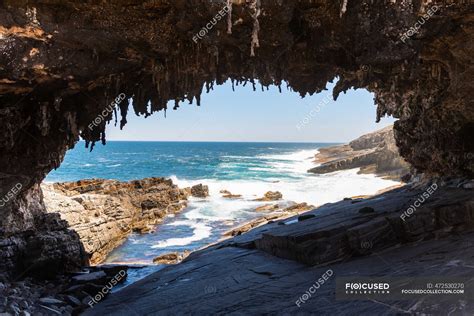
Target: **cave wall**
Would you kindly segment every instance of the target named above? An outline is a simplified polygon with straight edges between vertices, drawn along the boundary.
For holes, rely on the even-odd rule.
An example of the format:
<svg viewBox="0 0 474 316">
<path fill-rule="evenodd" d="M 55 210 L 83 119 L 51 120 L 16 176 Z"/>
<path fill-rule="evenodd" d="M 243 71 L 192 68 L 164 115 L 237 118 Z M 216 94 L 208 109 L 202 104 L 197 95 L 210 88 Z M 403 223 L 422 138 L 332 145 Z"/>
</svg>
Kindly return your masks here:
<svg viewBox="0 0 474 316">
<path fill-rule="evenodd" d="M 35 234 L 42 229 L 37 218 L 43 217 L 44 207 L 36 187 L 50 170 L 59 167 L 67 149 L 72 148 L 81 136 L 91 146 L 106 141 L 105 128 L 107 121 L 126 126 L 126 115 L 145 115 L 167 109 L 168 101 L 174 101 L 174 109 L 193 99 L 199 104 L 201 93 L 231 78 L 234 86 L 252 84 L 255 89 L 275 85 L 293 90 L 303 96 L 323 91 L 329 81 L 339 80 L 333 92 L 335 98 L 349 88 L 362 88 L 374 92 L 378 118 L 387 114 L 399 118 L 395 126 L 395 134 L 401 155 L 419 171 L 431 176 L 473 177 L 474 148 L 472 138 L 474 127 L 472 94 L 474 73 L 473 61 L 474 5 L 469 1 L 403 0 L 232 0 L 232 11 L 213 21 L 217 13 L 227 7 L 227 1 L 182 0 L 130 0 L 77 2 L 69 0 L 28 1 L 6 0 L 0 4 L 0 135 L 0 197 L 9 197 L 1 208 L 0 241 L 14 237 L 24 244 L 26 229 Z M 79 262 L 83 259 L 80 249 L 74 249 L 67 256 Z M 127 97 L 112 111 L 111 105 L 121 93 Z M 195 37 L 211 21 L 212 28 L 203 36 Z M 15 258 L 25 250 L 12 250 L 0 244 Z M 405 34 L 416 25 L 421 27 L 409 39 Z M 0 270 L 11 268 L 12 264 L 0 264 Z M 29 195 L 35 206 L 23 202 Z M 18 192 L 11 191 L 20 183 Z"/>
</svg>

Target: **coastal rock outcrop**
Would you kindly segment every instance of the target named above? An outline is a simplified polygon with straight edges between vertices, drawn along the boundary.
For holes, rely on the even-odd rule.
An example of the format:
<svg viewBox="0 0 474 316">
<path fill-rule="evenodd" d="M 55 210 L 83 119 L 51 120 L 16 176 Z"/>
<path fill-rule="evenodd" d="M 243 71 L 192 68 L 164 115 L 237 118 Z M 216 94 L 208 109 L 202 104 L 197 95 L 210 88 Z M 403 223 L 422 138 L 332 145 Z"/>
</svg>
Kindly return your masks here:
<svg viewBox="0 0 474 316">
<path fill-rule="evenodd" d="M 277 204 L 267 204 L 256 208 L 255 211 L 260 212 L 269 212 L 262 216 L 241 225 L 225 233 L 224 232 L 224 237 L 238 236 L 251 230 L 257 227 L 273 222 L 277 221 L 281 221 L 292 216 L 298 215 L 306 211 L 311 210 L 315 208 L 313 205 L 309 205 L 305 202 L 299 203 L 290 202 L 290 206 L 284 206 Z"/>
<path fill-rule="evenodd" d="M 279 192 L 278 191 L 272 192 L 274 191 L 267 191 L 262 198 L 255 199 L 255 201 L 276 201 L 282 199 L 283 195 Z"/>
<path fill-rule="evenodd" d="M 311 173 L 322 174 L 342 170 L 356 168 L 360 168 L 359 173 L 373 173 L 384 178 L 395 180 L 399 180 L 404 176 L 410 172 L 410 166 L 399 154 L 394 137 L 393 126 L 389 126 L 380 130 L 360 137 L 346 145 L 321 148 L 315 158 L 315 162 L 321 164 L 307 171 Z"/>
<path fill-rule="evenodd" d="M 60 165 L 67 150 L 74 147 L 81 136 L 91 148 L 98 142 L 106 143 L 105 125 L 113 120 L 125 128 L 129 112 L 146 117 L 155 112 L 166 109 L 171 100 L 175 109 L 184 101 L 200 103 L 202 92 L 230 79 L 233 85 L 250 84 L 256 89 L 257 82 L 264 87 L 286 85 L 303 96 L 324 91 L 329 81 L 338 80 L 333 92 L 334 98 L 351 88 L 362 88 L 374 93 L 378 119 L 389 114 L 398 119 L 394 127 L 396 143 L 402 156 L 415 168 L 429 177 L 472 177 L 474 173 L 474 115 L 472 98 L 474 69 L 472 62 L 474 29 L 474 4 L 470 1 L 339 1 L 327 0 L 247 1 L 233 0 L 228 2 L 196 0 L 184 1 L 104 1 L 98 3 L 71 1 L 8 1 L 0 3 L 0 154 L 0 198 L 9 197 L 0 208 L 2 220 L 0 224 L 0 271 L 11 270 L 12 264 L 19 266 L 26 249 L 47 232 L 40 255 L 58 259 L 58 269 L 70 266 L 66 262 L 83 263 L 81 251 L 70 246 L 71 237 L 65 227 L 43 225 L 45 210 L 38 186 L 49 172 Z M 230 5 L 233 9 L 226 23 L 218 23 L 215 16 Z M 417 33 L 411 29 L 427 16 Z M 212 30 L 203 27 L 215 20 Z M 18 193 L 11 194 L 18 184 L 22 187 Z"/>
<path fill-rule="evenodd" d="M 199 184 L 192 186 L 190 190 L 192 196 L 200 198 L 205 198 L 209 196 L 209 189 L 207 185 Z"/>
<path fill-rule="evenodd" d="M 153 259 L 153 263 L 158 264 L 175 264 L 180 262 L 186 258 L 190 253 L 189 251 L 185 251 L 181 253 L 176 252 L 168 253 L 158 256 Z"/>
<path fill-rule="evenodd" d="M 0 226 L 0 274 L 5 271 L 11 274 L 23 276 L 28 275 L 36 275 L 42 277 L 52 277 L 59 271 L 78 269 L 87 263 L 85 251 L 77 232 L 70 230 L 67 221 L 61 219 L 59 213 L 46 213 L 40 185 L 35 185 L 28 190 L 20 193 L 8 204 L 0 208 L 1 215 Z"/>
<path fill-rule="evenodd" d="M 90 264 L 97 264 L 103 261 L 109 252 L 121 244 L 132 231 L 141 232 L 148 232 L 152 226 L 161 222 L 167 214 L 172 214 L 178 212 L 187 206 L 187 190 L 178 188 L 170 179 L 156 178 L 148 178 L 126 182 L 122 182 L 114 180 L 108 180 L 96 179 L 73 182 L 49 184 L 43 184 L 44 199 L 48 213 L 56 214 L 66 221 L 69 229 L 77 233 L 83 245 Z"/>
<path fill-rule="evenodd" d="M 242 195 L 240 194 L 234 194 L 227 190 L 221 190 L 220 193 L 221 193 L 223 198 L 232 199 L 238 199 L 242 198 Z"/>
<path fill-rule="evenodd" d="M 473 215 L 474 197 L 472 190 L 463 188 L 468 182 L 453 181 L 442 186 L 403 187 L 353 204 L 350 199 L 325 205 L 308 212 L 304 220 L 299 220 L 300 215 L 266 224 L 191 254 L 186 260 L 179 264 L 157 272 L 115 294 L 92 310 L 86 311 L 85 315 L 108 314 L 128 315 L 119 305 L 123 304 L 140 314 L 208 313 L 251 314 L 294 315 L 302 314 L 343 315 L 365 314 L 372 315 L 417 314 L 435 315 L 453 312 L 472 314 L 474 310 L 474 302 L 466 295 L 459 299 L 439 301 L 438 297 L 386 301 L 360 300 L 335 300 L 336 280 L 343 277 L 366 276 L 378 280 L 382 276 L 407 276 L 430 277 L 444 275 L 460 277 L 468 288 L 474 285 L 472 274 L 472 246 L 474 242 L 474 219 Z M 318 283 L 316 295 L 308 296 L 298 305 L 298 298 L 308 292 L 312 285 L 327 271 L 331 271 L 331 276 L 325 283 Z M 434 193 L 410 214 L 407 210 L 430 187 Z M 373 208 L 374 212 L 365 214 L 358 213 L 361 207 Z M 173 297 L 173 305 L 161 298 Z"/>
</svg>

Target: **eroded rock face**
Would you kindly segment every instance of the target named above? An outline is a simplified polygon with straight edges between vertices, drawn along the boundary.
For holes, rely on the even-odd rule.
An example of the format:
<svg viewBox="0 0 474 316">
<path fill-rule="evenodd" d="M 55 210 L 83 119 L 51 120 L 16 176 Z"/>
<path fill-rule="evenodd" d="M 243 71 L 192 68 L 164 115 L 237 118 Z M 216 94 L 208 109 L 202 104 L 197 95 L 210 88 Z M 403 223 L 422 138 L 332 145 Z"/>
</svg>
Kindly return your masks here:
<svg viewBox="0 0 474 316">
<path fill-rule="evenodd" d="M 196 184 L 198 185 L 195 185 L 190 188 L 191 194 L 192 196 L 200 198 L 205 198 L 209 196 L 209 189 L 207 185 L 200 184 Z"/>
<path fill-rule="evenodd" d="M 59 214 L 49 214 L 44 212 L 45 208 L 42 198 L 42 193 L 38 184 L 17 196 L 6 210 L 4 207 L 0 227 L 0 271 L 7 271 L 22 276 L 32 274 L 44 277 L 52 276 L 58 271 L 75 269 L 87 263 L 85 252 L 77 233 L 69 229 L 68 223 L 60 218 Z M 4 216 L 5 212 L 8 216 Z"/>
<path fill-rule="evenodd" d="M 401 178 L 410 172 L 410 167 L 399 154 L 395 141 L 392 125 L 378 131 L 364 135 L 350 142 L 349 144 L 324 148 L 321 148 L 315 158 L 315 162 L 320 163 L 320 165 L 309 170 L 308 172 L 320 174 L 355 168 L 360 168 L 360 173 L 373 173 L 385 178 L 399 181 Z"/>
<path fill-rule="evenodd" d="M 121 244 L 132 231 L 141 232 L 148 232 L 152 226 L 161 222 L 167 214 L 173 214 L 185 208 L 187 196 L 186 190 L 178 188 L 171 180 L 160 178 L 150 178 L 128 182 L 123 182 L 112 180 L 82 180 L 77 182 L 59 183 L 52 185 L 43 185 L 44 199 L 48 213 L 56 213 L 68 223 L 69 228 L 78 234 L 87 254 L 90 264 L 97 264 L 102 262 L 111 251 Z"/>
<path fill-rule="evenodd" d="M 474 71 L 471 60 L 474 49 L 474 5 L 466 1 L 453 3 L 442 1 L 337 1 L 333 0 L 309 1 L 233 1 L 232 14 L 216 22 L 206 36 L 195 36 L 224 7 L 224 3 L 200 0 L 108 1 L 79 3 L 75 1 L 20 1 L 6 0 L 0 6 L 0 166 L 0 196 L 6 196 L 18 182 L 22 184 L 21 192 L 0 209 L 3 227 L 7 227 L 13 217 L 19 221 L 1 233 L 1 238 L 27 230 L 44 212 L 40 195 L 34 196 L 30 207 L 25 207 L 25 199 L 33 186 L 41 182 L 47 173 L 60 164 L 67 149 L 72 148 L 81 135 L 92 147 L 97 140 L 105 143 L 105 124 L 114 118 L 125 127 L 129 98 L 133 99 L 133 112 L 145 116 L 166 108 L 169 100 L 175 100 L 175 108 L 184 100 L 200 100 L 201 91 L 231 79 L 234 84 L 261 83 L 262 87 L 284 83 L 302 95 L 321 92 L 329 81 L 339 77 L 333 97 L 350 88 L 364 88 L 375 93 L 378 118 L 387 114 L 400 118 L 395 125 L 395 136 L 401 155 L 417 169 L 430 175 L 473 177 L 474 169 L 474 144 L 471 137 L 474 131 L 474 116 L 472 95 Z M 411 38 L 402 35 L 424 15 L 435 11 Z"/>
</svg>

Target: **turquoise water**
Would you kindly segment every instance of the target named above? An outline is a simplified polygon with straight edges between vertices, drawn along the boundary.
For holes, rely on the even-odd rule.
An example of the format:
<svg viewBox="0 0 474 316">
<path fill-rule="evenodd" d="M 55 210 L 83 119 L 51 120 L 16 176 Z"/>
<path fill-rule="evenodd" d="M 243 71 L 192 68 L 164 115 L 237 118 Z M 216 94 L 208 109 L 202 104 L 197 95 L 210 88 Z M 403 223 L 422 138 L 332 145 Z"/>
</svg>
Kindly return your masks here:
<svg viewBox="0 0 474 316">
<path fill-rule="evenodd" d="M 245 179 L 269 179 L 285 177 L 292 178 L 295 174 L 282 172 L 268 164 L 272 157 L 265 159 L 266 156 L 290 154 L 302 150 L 311 150 L 335 144 L 309 143 L 234 143 L 212 142 L 109 142 L 106 146 L 97 145 L 92 152 L 84 148 L 83 143 L 79 143 L 74 150 L 69 151 L 61 167 L 48 175 L 47 180 L 56 182 L 78 180 L 86 178 L 101 178 L 123 180 L 129 180 L 155 176 L 160 177 L 169 177 L 174 176 L 190 180 L 211 178 L 222 180 Z"/>
<path fill-rule="evenodd" d="M 252 201 L 268 191 L 279 191 L 284 195 L 282 203 L 305 202 L 315 205 L 338 201 L 345 197 L 363 194 L 372 194 L 381 189 L 395 184 L 395 182 L 380 179 L 370 175 L 358 175 L 356 169 L 323 175 L 308 174 L 307 170 L 315 165 L 313 161 L 318 149 L 334 144 L 312 143 L 232 143 L 210 142 L 110 142 L 105 146 L 98 146 L 90 153 L 81 143 L 67 153 L 65 160 L 59 169 L 49 174 L 46 180 L 50 182 L 70 181 L 91 178 L 117 179 L 122 181 L 150 177 L 167 177 L 182 188 L 201 183 L 209 185 L 210 195 L 207 199 L 190 198 L 187 208 L 175 216 L 168 216 L 162 224 L 157 226 L 154 232 L 142 235 L 132 234 L 125 243 L 113 251 L 106 261 L 110 263 L 134 263 L 150 265 L 154 257 L 161 254 L 175 251 L 196 250 L 219 240 L 223 233 L 251 219 L 263 215 L 254 209 L 267 203 Z M 131 271 L 127 283 L 132 282 L 159 268 L 158 266 L 152 266 L 146 269 Z M 231 200 L 222 197 L 221 190 L 228 190 L 234 194 L 241 194 L 243 199 Z"/>
</svg>

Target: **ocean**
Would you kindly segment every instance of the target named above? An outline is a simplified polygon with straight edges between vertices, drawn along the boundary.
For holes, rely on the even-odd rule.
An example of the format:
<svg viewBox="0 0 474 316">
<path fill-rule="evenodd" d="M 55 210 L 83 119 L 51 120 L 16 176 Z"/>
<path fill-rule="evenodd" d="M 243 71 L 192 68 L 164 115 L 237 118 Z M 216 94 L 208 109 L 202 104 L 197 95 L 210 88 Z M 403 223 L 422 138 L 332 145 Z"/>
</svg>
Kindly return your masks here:
<svg viewBox="0 0 474 316">
<path fill-rule="evenodd" d="M 270 191 L 281 191 L 284 201 L 305 202 L 317 206 L 355 195 L 372 194 L 381 189 L 397 184 L 396 182 L 381 179 L 371 175 L 357 175 L 357 169 L 322 175 L 311 174 L 306 171 L 314 166 L 314 156 L 320 148 L 335 145 L 326 143 L 245 143 L 223 142 L 108 142 L 106 146 L 97 145 L 91 153 L 82 142 L 68 152 L 60 168 L 50 173 L 46 179 L 47 182 L 74 181 L 89 178 L 115 179 L 124 181 L 149 177 L 163 177 L 170 178 L 181 188 L 201 183 L 209 186 L 210 195 L 207 199 L 190 198 L 188 207 L 176 216 L 168 216 L 163 223 L 157 226 L 155 232 L 147 234 L 132 234 L 126 242 L 112 252 L 107 259 L 106 263 L 121 263 L 151 265 L 145 269 L 129 271 L 128 284 L 162 267 L 150 264 L 157 255 L 170 252 L 199 249 L 219 240 L 223 233 L 251 219 L 258 217 L 262 214 L 255 212 L 255 208 L 267 203 L 251 201 Z M 221 190 L 227 190 L 234 194 L 241 194 L 244 198 L 228 200 L 222 197 Z"/>
</svg>

